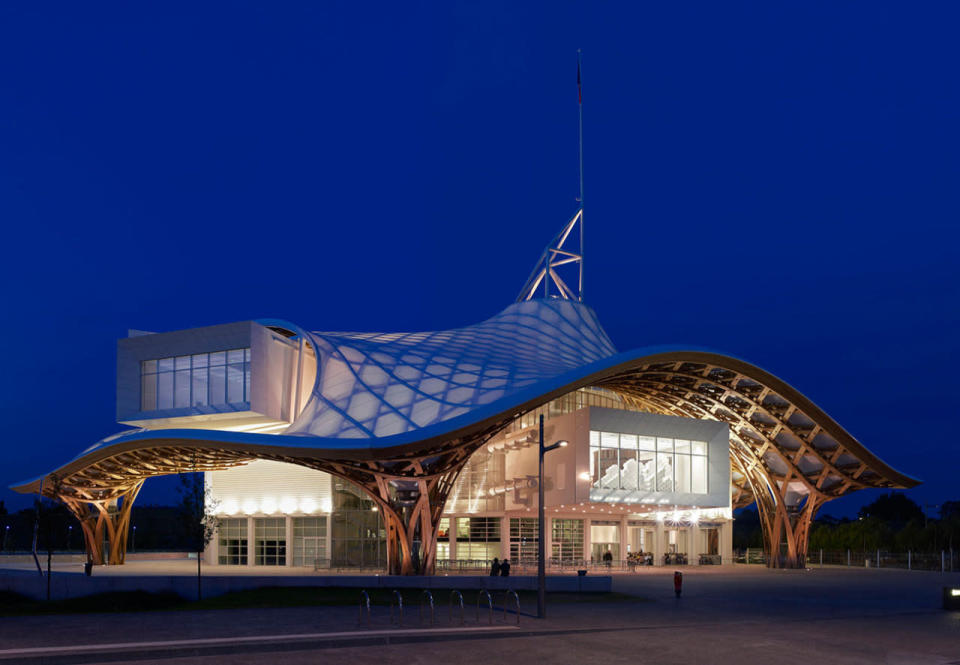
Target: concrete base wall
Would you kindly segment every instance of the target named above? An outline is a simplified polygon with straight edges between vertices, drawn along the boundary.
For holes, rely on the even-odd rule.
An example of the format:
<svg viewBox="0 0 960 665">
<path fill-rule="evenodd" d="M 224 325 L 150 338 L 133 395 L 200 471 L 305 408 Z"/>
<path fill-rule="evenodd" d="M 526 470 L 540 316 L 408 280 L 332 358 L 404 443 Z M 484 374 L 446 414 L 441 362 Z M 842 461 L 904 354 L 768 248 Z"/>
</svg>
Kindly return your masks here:
<svg viewBox="0 0 960 665">
<path fill-rule="evenodd" d="M 265 587 L 309 586 L 365 589 L 382 588 L 392 589 L 399 588 L 477 590 L 536 590 L 538 579 L 534 576 L 497 577 L 481 576 L 327 576 L 320 575 L 300 576 L 230 576 L 204 575 L 202 581 L 203 597 L 212 597 L 232 592 Z M 198 581 L 193 576 L 95 576 L 90 577 L 71 573 L 54 573 L 51 579 L 51 598 L 56 599 L 75 598 L 98 593 L 136 591 L 177 593 L 187 599 L 196 598 Z M 547 590 L 571 592 L 610 592 L 612 581 L 611 576 L 589 575 L 583 577 L 573 576 L 547 576 Z M 0 575 L 0 589 L 14 592 L 37 599 L 46 599 L 47 579 L 35 573 L 15 572 Z"/>
</svg>

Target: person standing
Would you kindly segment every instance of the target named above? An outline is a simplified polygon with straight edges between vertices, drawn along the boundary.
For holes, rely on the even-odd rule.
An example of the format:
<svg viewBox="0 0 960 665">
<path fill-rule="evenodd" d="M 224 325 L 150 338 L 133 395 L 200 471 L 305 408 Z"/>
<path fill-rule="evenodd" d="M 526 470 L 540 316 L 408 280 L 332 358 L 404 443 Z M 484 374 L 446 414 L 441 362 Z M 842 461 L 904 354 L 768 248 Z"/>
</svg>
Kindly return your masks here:
<svg viewBox="0 0 960 665">
<path fill-rule="evenodd" d="M 501 569 L 501 565 L 497 557 L 494 557 L 492 563 L 490 571 L 490 576 L 496 577 L 500 575 Z"/>
<path fill-rule="evenodd" d="M 510 563 L 508 559 L 504 559 L 500 566 L 500 575 L 503 577 L 508 577 L 510 572 Z"/>
</svg>

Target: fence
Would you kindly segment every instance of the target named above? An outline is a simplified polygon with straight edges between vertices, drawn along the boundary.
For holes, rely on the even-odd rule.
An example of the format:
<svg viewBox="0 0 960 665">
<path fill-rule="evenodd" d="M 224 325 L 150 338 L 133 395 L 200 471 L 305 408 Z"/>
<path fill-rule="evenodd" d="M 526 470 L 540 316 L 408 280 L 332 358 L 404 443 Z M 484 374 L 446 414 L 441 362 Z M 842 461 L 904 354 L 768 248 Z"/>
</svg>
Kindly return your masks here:
<svg viewBox="0 0 960 665">
<path fill-rule="evenodd" d="M 807 553 L 806 567 L 839 566 L 867 568 L 877 568 L 952 572 L 960 570 L 960 552 L 945 550 L 938 552 L 912 552 L 900 553 L 881 550 L 861 551 L 850 550 L 840 551 L 814 550 Z M 768 558 L 761 549 L 749 548 L 739 552 L 735 557 L 736 562 L 752 564 L 766 564 Z"/>
</svg>

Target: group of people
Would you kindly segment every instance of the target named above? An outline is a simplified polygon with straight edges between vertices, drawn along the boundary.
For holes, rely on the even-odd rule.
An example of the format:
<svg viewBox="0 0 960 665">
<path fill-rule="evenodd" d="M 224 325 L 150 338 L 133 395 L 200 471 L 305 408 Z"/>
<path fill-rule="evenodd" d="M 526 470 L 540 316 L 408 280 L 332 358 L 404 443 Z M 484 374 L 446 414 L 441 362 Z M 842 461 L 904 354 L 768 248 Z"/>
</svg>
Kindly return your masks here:
<svg viewBox="0 0 960 665">
<path fill-rule="evenodd" d="M 642 565 L 653 566 L 654 562 L 653 553 L 641 551 L 635 552 L 628 553 L 628 565 L 633 566 Z"/>
<path fill-rule="evenodd" d="M 501 562 L 495 557 L 492 562 L 490 573 L 490 576 L 497 576 L 508 577 L 510 573 L 510 569 L 511 565 L 509 559 L 505 559 Z"/>
</svg>

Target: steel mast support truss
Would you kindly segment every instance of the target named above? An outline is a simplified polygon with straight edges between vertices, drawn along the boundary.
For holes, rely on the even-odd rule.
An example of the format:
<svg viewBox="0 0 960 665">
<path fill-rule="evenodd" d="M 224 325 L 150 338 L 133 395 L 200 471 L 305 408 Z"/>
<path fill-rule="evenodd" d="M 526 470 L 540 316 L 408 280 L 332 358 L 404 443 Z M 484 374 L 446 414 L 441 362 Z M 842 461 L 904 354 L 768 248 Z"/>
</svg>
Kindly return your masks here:
<svg viewBox="0 0 960 665">
<path fill-rule="evenodd" d="M 529 301 L 542 293 L 543 298 L 555 297 L 582 302 L 583 269 L 582 234 L 579 234 L 581 247 L 575 252 L 565 245 L 570 238 L 575 227 L 582 224 L 582 206 L 554 238 L 543 252 L 518 297 L 517 302 Z M 567 265 L 576 265 L 579 271 L 576 289 L 571 288 L 559 275 L 557 268 Z"/>
</svg>

